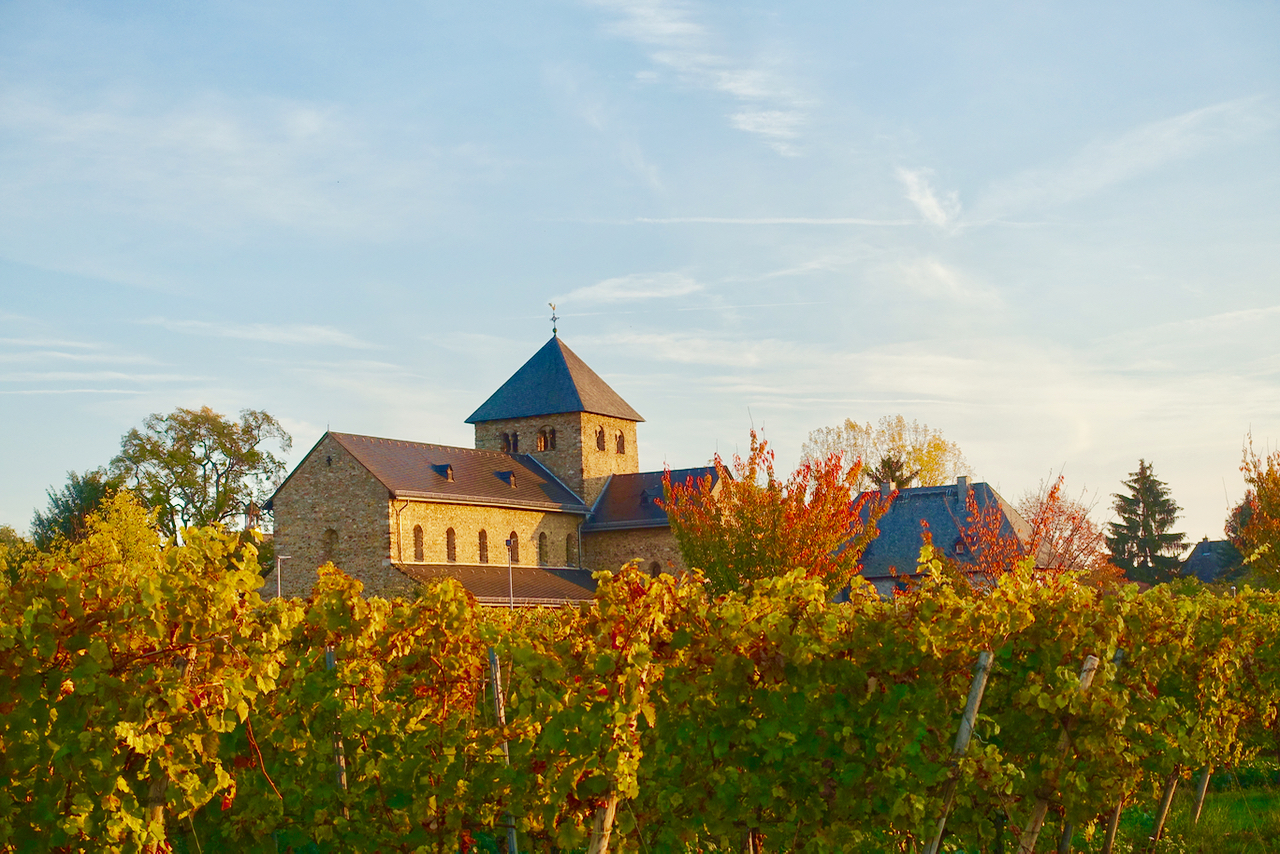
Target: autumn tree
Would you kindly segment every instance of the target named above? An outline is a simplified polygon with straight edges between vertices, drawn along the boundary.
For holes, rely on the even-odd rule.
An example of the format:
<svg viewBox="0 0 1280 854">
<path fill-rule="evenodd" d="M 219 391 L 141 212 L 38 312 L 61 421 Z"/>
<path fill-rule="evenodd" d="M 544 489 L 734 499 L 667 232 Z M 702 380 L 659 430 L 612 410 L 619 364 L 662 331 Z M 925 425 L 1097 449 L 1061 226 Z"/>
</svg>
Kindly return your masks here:
<svg viewBox="0 0 1280 854">
<path fill-rule="evenodd" d="M 1228 535 L 1253 568 L 1254 573 L 1272 583 L 1280 581 L 1280 450 L 1259 457 L 1253 446 L 1250 436 L 1244 448 L 1241 468 L 1247 487 L 1245 498 L 1232 513 L 1226 527 Z"/>
<path fill-rule="evenodd" d="M 1139 469 L 1121 484 L 1128 489 L 1127 494 L 1114 494 L 1114 510 L 1118 519 L 1108 524 L 1109 532 L 1106 539 L 1112 562 L 1134 580 L 1156 583 L 1170 580 L 1177 574 L 1181 553 L 1186 547 L 1185 534 L 1171 531 L 1181 509 L 1172 498 L 1166 484 L 1157 479 L 1150 464 L 1140 459 Z"/>
<path fill-rule="evenodd" d="M 1060 474 L 1054 481 L 1043 480 L 1036 490 L 1027 490 L 1019 500 L 1016 508 L 1031 527 L 1028 551 L 1037 557 L 1037 565 L 1052 572 L 1076 571 L 1085 573 L 1089 583 L 1094 586 L 1109 587 L 1117 583 L 1123 574 L 1110 563 L 1103 529 L 1090 517 L 1095 502 L 1087 501 L 1083 490 L 1077 498 L 1068 497 L 1064 488 L 1065 478 Z"/>
<path fill-rule="evenodd" d="M 811 431 L 802 448 L 802 459 L 811 462 L 820 462 L 834 453 L 840 453 L 848 469 L 861 460 L 865 465 L 854 487 L 872 487 L 882 482 L 891 482 L 902 488 L 910 485 L 937 486 L 953 482 L 958 476 L 972 473 L 958 445 L 943 438 L 941 431 L 898 415 L 882 417 L 876 427 L 870 423 L 860 424 L 850 419 L 835 427 L 826 427 Z M 893 474 L 893 481 L 877 479 Z"/>
<path fill-rule="evenodd" d="M 59 538 L 74 542 L 82 538 L 88 529 L 87 517 L 100 506 L 102 502 L 121 487 L 123 478 L 110 476 L 104 467 L 80 475 L 73 471 L 68 471 L 68 482 L 57 492 L 51 486 L 47 491 L 48 505 L 45 511 L 36 510 L 31 525 L 32 537 L 37 549 L 46 550 Z"/>
<path fill-rule="evenodd" d="M 112 460 L 110 470 L 141 500 L 157 511 L 158 526 L 164 534 L 175 537 L 183 527 L 228 524 L 239 518 L 252 518 L 260 505 L 276 487 L 285 470 L 285 463 L 263 447 L 269 440 L 276 440 L 282 453 L 291 449 L 291 439 L 275 418 L 260 410 L 242 410 L 239 423 L 228 419 L 206 406 L 198 410 L 178 409 L 168 415 L 151 414 L 140 429 L 134 428 L 122 438 L 121 453 Z"/>
<path fill-rule="evenodd" d="M 706 573 L 709 588 L 716 594 L 736 590 L 757 579 L 781 575 L 795 568 L 804 568 L 810 577 L 822 578 L 832 590 L 848 585 L 857 573 L 862 552 L 877 533 L 876 523 L 889 506 L 889 499 L 876 493 L 854 497 L 862 465 L 847 466 L 838 452 L 819 459 L 806 459 L 786 481 L 779 479 L 774 470 L 774 453 L 753 429 L 747 459 L 735 455 L 730 468 L 717 453 L 714 460 L 717 476 L 672 483 L 669 469 L 664 479 L 664 504 L 685 563 Z"/>
</svg>

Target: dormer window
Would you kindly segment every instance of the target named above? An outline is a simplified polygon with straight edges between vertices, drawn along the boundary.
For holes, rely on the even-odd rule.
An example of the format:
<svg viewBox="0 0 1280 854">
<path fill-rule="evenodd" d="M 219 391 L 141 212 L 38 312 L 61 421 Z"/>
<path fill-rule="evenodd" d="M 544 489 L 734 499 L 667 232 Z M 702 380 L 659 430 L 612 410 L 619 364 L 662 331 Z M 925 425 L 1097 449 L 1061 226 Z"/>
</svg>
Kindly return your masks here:
<svg viewBox="0 0 1280 854">
<path fill-rule="evenodd" d="M 497 477 L 508 484 L 513 489 L 515 489 L 517 485 L 516 480 L 516 473 L 513 471 L 505 471 L 495 472 Z"/>
<path fill-rule="evenodd" d="M 434 471 L 448 482 L 454 482 L 454 474 L 452 464 L 439 464 L 431 466 Z"/>
</svg>

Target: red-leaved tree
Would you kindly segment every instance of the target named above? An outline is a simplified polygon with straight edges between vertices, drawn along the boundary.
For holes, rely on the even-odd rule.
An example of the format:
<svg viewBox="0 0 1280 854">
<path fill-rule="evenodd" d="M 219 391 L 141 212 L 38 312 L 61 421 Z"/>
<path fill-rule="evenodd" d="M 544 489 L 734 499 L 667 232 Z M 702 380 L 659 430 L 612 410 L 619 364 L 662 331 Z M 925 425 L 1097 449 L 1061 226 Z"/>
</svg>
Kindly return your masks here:
<svg viewBox="0 0 1280 854">
<path fill-rule="evenodd" d="M 734 457 L 731 469 L 717 453 L 713 461 L 719 477 L 690 478 L 684 483 L 672 483 L 669 468 L 664 479 L 664 506 L 686 564 L 705 572 L 711 592 L 720 593 L 736 590 L 757 579 L 777 576 L 797 567 L 806 569 L 809 576 L 823 579 L 833 591 L 849 583 L 858 572 L 861 554 L 878 533 L 876 523 L 888 508 L 890 499 L 873 492 L 855 498 L 855 486 L 863 468 L 861 459 L 846 471 L 841 455 L 833 453 L 824 458 L 807 460 L 784 482 L 774 472 L 774 454 L 753 429 L 748 458 Z"/>
</svg>

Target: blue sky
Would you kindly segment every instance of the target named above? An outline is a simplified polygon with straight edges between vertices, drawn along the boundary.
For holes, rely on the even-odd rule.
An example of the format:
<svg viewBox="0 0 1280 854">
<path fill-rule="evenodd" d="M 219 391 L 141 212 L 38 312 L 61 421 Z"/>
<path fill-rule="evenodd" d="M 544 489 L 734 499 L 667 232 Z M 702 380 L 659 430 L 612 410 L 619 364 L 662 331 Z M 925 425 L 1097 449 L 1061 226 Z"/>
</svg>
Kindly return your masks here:
<svg viewBox="0 0 1280 854">
<path fill-rule="evenodd" d="M 559 305 L 561 337 L 648 419 L 639 430 L 642 466 L 692 465 L 744 445 L 753 422 L 791 468 L 810 429 L 900 413 L 938 428 L 961 446 L 976 474 L 1013 500 L 1054 471 L 1099 497 L 1097 520 L 1141 456 L 1169 483 L 1190 538 L 1219 537 L 1227 507 L 1244 492 L 1237 465 L 1246 432 L 1263 448 L 1280 443 L 1280 6 L 1264 3 L 719 4 L 651 1 L 498 4 L 0 3 L 0 431 L 10 456 L 0 487 L 0 521 L 25 530 L 47 487 L 110 459 L 127 429 L 176 406 L 267 409 L 294 435 L 293 462 L 330 426 L 338 430 L 466 446 L 472 438 L 464 419 L 549 337 L 548 301 Z"/>
</svg>

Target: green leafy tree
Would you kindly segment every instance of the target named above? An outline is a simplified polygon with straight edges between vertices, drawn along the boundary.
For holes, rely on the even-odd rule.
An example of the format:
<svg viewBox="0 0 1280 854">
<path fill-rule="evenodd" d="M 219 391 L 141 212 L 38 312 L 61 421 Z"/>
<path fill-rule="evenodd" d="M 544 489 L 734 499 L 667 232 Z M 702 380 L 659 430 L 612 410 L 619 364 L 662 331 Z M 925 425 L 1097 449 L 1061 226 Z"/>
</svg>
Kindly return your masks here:
<svg viewBox="0 0 1280 854">
<path fill-rule="evenodd" d="M 238 424 L 206 407 L 197 410 L 177 409 L 169 415 L 153 414 L 146 419 L 141 430 L 134 428 L 122 438 L 121 453 L 111 461 L 111 475 L 120 478 L 140 499 L 156 510 L 160 531 L 174 537 L 184 527 L 229 523 L 238 518 L 245 518 L 247 525 L 256 521 L 259 506 L 277 486 L 286 466 L 262 445 L 276 439 L 282 452 L 288 452 L 292 440 L 275 418 L 263 411 L 243 410 Z"/>
<path fill-rule="evenodd" d="M 1108 524 L 1109 532 L 1106 539 L 1113 563 L 1134 580 L 1156 583 L 1168 581 L 1177 575 L 1181 554 L 1187 545 L 1184 533 L 1171 532 L 1181 509 L 1172 498 L 1166 484 L 1157 479 L 1150 464 L 1140 459 L 1139 469 L 1121 483 L 1128 489 L 1128 494 L 1114 494 L 1114 510 L 1118 519 Z"/>
<path fill-rule="evenodd" d="M 802 458 L 815 464 L 835 453 L 841 454 L 847 470 L 859 461 L 872 468 L 863 468 L 854 487 L 872 487 L 891 480 L 881 479 L 885 474 L 895 475 L 891 482 L 904 487 L 914 482 L 920 486 L 937 486 L 953 482 L 957 476 L 972 474 L 959 445 L 943 438 L 941 431 L 915 421 L 908 421 L 901 415 L 882 417 L 877 425 L 861 424 L 847 418 L 842 425 L 813 430 L 802 448 Z"/>
<path fill-rule="evenodd" d="M 664 480 L 664 504 L 684 560 L 707 575 L 709 589 L 716 594 L 739 589 L 755 580 L 778 576 L 797 568 L 825 581 L 832 590 L 848 585 L 857 573 L 861 554 L 878 532 L 876 522 L 889 507 L 889 499 L 874 492 L 854 499 L 854 487 L 861 474 L 860 462 L 847 468 L 838 452 L 818 461 L 804 461 L 788 480 L 779 480 L 774 471 L 774 454 L 753 429 L 749 455 L 745 460 L 735 454 L 731 471 L 717 453 L 714 462 L 719 478 L 704 477 L 699 482 L 672 483 L 669 472 Z"/>
<path fill-rule="evenodd" d="M 67 483 L 62 489 L 55 492 L 52 487 L 47 491 L 48 507 L 44 512 L 36 510 L 31 526 L 34 545 L 41 550 L 47 550 L 59 538 L 74 542 L 82 538 L 88 530 L 87 517 L 99 507 L 105 499 L 121 488 L 123 482 L 122 478 L 110 476 L 104 467 L 81 474 L 69 470 Z"/>
</svg>

